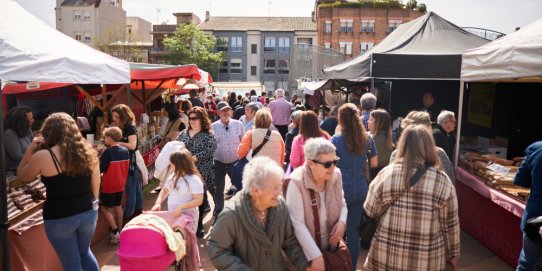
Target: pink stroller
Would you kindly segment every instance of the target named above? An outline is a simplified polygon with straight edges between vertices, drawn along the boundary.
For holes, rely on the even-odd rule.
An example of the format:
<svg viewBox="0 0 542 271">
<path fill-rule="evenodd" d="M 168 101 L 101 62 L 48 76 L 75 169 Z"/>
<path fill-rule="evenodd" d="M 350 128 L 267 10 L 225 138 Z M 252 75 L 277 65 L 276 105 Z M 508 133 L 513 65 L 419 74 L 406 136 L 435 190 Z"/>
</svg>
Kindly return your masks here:
<svg viewBox="0 0 542 271">
<path fill-rule="evenodd" d="M 130 225 L 132 221 L 121 231 L 119 249 L 117 253 L 122 271 L 156 270 L 157 271 L 167 270 L 176 259 L 175 252 L 170 250 L 166 241 L 164 234 L 151 225 Z M 177 261 L 175 270 L 179 270 L 180 265 Z"/>
</svg>

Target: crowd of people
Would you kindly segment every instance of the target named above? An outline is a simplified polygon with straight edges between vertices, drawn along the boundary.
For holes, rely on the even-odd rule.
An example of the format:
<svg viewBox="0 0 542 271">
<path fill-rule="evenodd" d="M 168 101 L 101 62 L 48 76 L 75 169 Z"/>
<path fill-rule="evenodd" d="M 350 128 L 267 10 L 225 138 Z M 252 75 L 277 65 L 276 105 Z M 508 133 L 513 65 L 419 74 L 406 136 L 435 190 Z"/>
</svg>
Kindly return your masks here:
<svg viewBox="0 0 542 271">
<path fill-rule="evenodd" d="M 176 103 L 171 100 L 164 104 L 165 127 L 160 132 L 162 141 L 160 147 L 171 141 L 183 142 L 185 148 L 171 154 L 168 172 L 161 177 L 163 185 L 152 211 L 162 210 L 162 201 L 167 200 L 167 208 L 175 217 L 184 214 L 192 217 L 195 235 L 201 239 L 207 234 L 202 224 L 204 213 L 209 210 L 208 194 L 213 198 L 212 225 L 207 240 L 209 258 L 218 270 L 325 270 L 328 264 L 325 255 L 345 244 L 350 258 L 348 269 L 356 269 L 361 245 L 370 249 L 364 264 L 368 270 L 446 270 L 455 268 L 460 250 L 458 209 L 454 186 L 455 175 L 451 158 L 456 120 L 453 112 L 445 110 L 438 112 L 412 111 L 402 120 L 399 140 L 393 140 L 390 114 L 384 109 L 376 107 L 376 96 L 369 92 L 361 96 L 359 107 L 349 102 L 331 107 L 328 116 L 323 119 L 314 111 L 305 109 L 296 96 L 294 102 L 286 100 L 284 90 L 278 88 L 272 97 L 258 97 L 254 91 L 243 97 L 232 94 L 220 101 L 209 99 L 204 102 L 194 93 Z M 142 212 L 142 188 L 136 158 L 138 143 L 134 114 L 127 105 L 119 104 L 112 108 L 112 127 L 103 130 L 106 149 L 100 154 L 85 142 L 72 117 L 63 113 L 52 114 L 45 120 L 39 136 L 33 137 L 30 130 L 33 120 L 31 110 L 23 107 L 10 111 L 7 134 L 19 144 L 6 149 L 8 169 L 16 170 L 20 180 L 29 181 L 40 175 L 47 189 L 44 217 L 46 233 L 66 270 L 98 270 L 97 261 L 88 247 L 96 225 L 98 210 L 102 210 L 110 229 L 110 244 L 117 244 L 122 226 Z M 372 241 L 362 243 L 357 232 L 364 214 L 380 220 Z M 233 178 L 233 171 L 244 158 L 248 161 L 239 180 Z M 433 98 L 424 94 L 424 104 L 428 109 Z M 126 193 L 126 206 L 122 209 L 120 201 Z M 232 181 L 228 189 L 226 175 Z"/>
</svg>

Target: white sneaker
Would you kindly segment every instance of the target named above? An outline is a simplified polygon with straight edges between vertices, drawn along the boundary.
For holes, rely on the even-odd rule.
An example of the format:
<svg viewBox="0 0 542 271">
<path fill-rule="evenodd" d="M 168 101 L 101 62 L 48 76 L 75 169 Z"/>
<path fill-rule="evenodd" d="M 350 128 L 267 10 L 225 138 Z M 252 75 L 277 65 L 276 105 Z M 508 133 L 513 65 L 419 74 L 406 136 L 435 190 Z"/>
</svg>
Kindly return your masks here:
<svg viewBox="0 0 542 271">
<path fill-rule="evenodd" d="M 120 241 L 120 232 L 115 233 L 111 233 L 110 231 L 110 235 L 109 242 L 111 245 L 115 245 L 119 243 Z"/>
</svg>

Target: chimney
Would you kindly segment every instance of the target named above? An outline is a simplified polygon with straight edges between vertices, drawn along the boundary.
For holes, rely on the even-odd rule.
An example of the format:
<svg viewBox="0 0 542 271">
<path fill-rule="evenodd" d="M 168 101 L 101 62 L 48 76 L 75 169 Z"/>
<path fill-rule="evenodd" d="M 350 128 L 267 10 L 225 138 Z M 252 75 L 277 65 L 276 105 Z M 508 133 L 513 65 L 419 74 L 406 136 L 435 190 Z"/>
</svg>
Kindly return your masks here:
<svg viewBox="0 0 542 271">
<path fill-rule="evenodd" d="M 311 13 L 312 22 L 316 22 L 316 13 L 317 12 L 313 11 Z"/>
<path fill-rule="evenodd" d="M 210 12 L 208 11 L 206 11 L 205 17 L 205 21 L 209 21 L 210 17 Z"/>
</svg>

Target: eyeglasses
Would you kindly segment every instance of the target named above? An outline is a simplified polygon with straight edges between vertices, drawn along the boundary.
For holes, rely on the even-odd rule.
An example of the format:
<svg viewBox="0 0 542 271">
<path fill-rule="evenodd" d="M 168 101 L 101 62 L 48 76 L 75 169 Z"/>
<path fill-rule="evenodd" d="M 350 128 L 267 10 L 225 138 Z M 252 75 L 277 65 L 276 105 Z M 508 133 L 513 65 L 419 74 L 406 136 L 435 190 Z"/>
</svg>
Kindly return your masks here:
<svg viewBox="0 0 542 271">
<path fill-rule="evenodd" d="M 318 164 L 324 165 L 323 166 L 324 168 L 329 169 L 332 165 L 335 166 L 336 166 L 340 159 L 340 158 L 337 157 L 335 160 L 326 162 L 322 162 L 318 160 L 311 160 L 314 162 Z"/>
<path fill-rule="evenodd" d="M 189 117 L 190 122 L 191 121 L 195 121 L 198 120 L 198 117 Z"/>
</svg>

